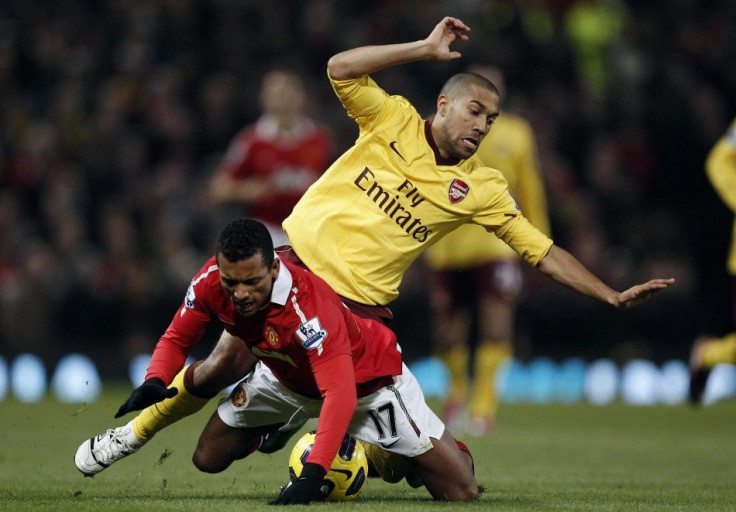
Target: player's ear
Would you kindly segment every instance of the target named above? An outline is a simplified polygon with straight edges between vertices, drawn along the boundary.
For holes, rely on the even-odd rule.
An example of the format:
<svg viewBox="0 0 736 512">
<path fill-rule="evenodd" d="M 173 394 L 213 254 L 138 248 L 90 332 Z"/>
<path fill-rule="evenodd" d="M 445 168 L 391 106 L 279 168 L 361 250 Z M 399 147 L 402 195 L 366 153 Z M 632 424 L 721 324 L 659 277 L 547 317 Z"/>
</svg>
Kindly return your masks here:
<svg viewBox="0 0 736 512">
<path fill-rule="evenodd" d="M 279 273 L 281 263 L 278 257 L 274 257 L 274 261 L 273 262 L 271 271 L 273 278 L 277 277 Z"/>
<path fill-rule="evenodd" d="M 449 102 L 449 98 L 444 94 L 440 94 L 437 100 L 437 113 L 442 116 L 445 116 L 446 114 Z"/>
</svg>

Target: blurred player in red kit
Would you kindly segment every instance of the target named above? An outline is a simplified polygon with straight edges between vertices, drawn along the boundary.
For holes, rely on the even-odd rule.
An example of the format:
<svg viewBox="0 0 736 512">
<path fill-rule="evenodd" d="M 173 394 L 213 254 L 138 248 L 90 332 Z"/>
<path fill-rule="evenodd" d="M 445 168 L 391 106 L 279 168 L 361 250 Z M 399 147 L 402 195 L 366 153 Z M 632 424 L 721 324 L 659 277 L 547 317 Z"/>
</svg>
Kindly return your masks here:
<svg viewBox="0 0 736 512">
<path fill-rule="evenodd" d="M 281 222 L 290 214 L 293 207 L 309 186 L 316 181 L 332 161 L 334 150 L 332 137 L 329 131 L 306 114 L 307 96 L 301 78 L 295 73 L 283 70 L 274 70 L 267 73 L 262 80 L 259 99 L 264 112 L 255 123 L 244 128 L 234 137 L 224 157 L 217 168 L 211 183 L 211 196 L 218 203 L 239 203 L 244 205 L 246 215 L 260 220 L 267 226 L 276 246 L 288 244 L 281 228 Z"/>
</svg>

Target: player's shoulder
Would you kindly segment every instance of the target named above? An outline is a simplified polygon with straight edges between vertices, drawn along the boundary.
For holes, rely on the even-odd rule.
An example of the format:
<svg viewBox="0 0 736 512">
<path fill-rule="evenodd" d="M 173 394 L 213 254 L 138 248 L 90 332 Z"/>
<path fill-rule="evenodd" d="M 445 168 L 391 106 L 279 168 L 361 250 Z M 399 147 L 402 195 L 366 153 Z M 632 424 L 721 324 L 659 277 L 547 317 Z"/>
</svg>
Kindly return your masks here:
<svg viewBox="0 0 736 512">
<path fill-rule="evenodd" d="M 220 276 L 215 257 L 214 256 L 207 260 L 197 273 L 193 277 L 188 287 L 185 298 L 185 306 L 189 309 L 206 309 L 210 308 L 214 301 L 221 299 L 224 291 L 220 283 Z"/>
<path fill-rule="evenodd" d="M 238 144 L 244 144 L 248 143 L 257 137 L 258 133 L 257 126 L 258 126 L 256 122 L 248 124 L 240 128 L 235 134 L 232 138 L 231 142 Z"/>
<path fill-rule="evenodd" d="M 478 182 L 500 183 L 506 183 L 506 179 L 501 171 L 485 164 L 480 155 L 477 153 L 465 161 L 466 172 L 470 173 Z"/>
<path fill-rule="evenodd" d="M 727 142 L 731 147 L 736 147 L 736 119 L 734 119 L 724 135 L 723 140 Z"/>
<path fill-rule="evenodd" d="M 206 261 L 193 277 L 191 282 L 192 286 L 200 287 L 201 288 L 210 287 L 214 284 L 219 286 L 220 280 L 219 270 L 215 256 L 212 256 Z"/>
<path fill-rule="evenodd" d="M 312 272 L 300 266 L 282 260 L 282 264 L 285 265 L 291 274 L 294 288 L 296 289 L 297 299 L 308 300 L 312 300 L 316 298 L 318 300 L 333 299 L 339 300 L 335 291 L 321 278 Z"/>
<path fill-rule="evenodd" d="M 315 283 L 323 282 L 320 278 L 310 271 L 298 265 L 296 265 L 288 261 L 281 260 L 281 264 L 287 268 L 291 275 L 294 287 L 299 288 L 304 288 L 306 289 L 304 285 L 309 285 L 310 287 Z"/>
</svg>

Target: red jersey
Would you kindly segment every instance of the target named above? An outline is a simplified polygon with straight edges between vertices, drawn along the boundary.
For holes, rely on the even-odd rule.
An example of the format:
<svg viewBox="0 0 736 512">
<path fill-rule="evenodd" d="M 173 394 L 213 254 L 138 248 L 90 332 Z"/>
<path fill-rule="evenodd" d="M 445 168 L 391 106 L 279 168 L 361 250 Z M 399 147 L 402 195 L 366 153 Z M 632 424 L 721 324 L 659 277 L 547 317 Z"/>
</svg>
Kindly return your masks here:
<svg viewBox="0 0 736 512">
<path fill-rule="evenodd" d="M 181 369 L 188 355 L 212 322 L 219 321 L 229 333 L 242 339 L 252 351 L 287 388 L 305 396 L 324 399 L 317 432 L 317 440 L 308 460 L 328 469 L 353 415 L 358 395 L 366 395 L 376 390 L 375 380 L 401 374 L 402 361 L 394 333 L 380 322 L 356 316 L 343 304 L 338 296 L 322 279 L 308 271 L 282 261 L 278 276 L 274 282 L 270 304 L 255 316 L 246 318 L 239 315 L 232 301 L 221 286 L 216 259 L 212 256 L 195 276 L 188 289 L 184 302 L 154 350 L 146 378 L 158 377 L 168 384 Z"/>
<path fill-rule="evenodd" d="M 249 205 L 248 215 L 277 226 L 290 214 L 295 204 L 311 184 L 318 179 L 331 162 L 332 152 L 332 140 L 328 131 L 318 126 L 306 118 L 286 136 L 277 133 L 276 121 L 272 117 L 264 116 L 254 124 L 240 131 L 231 142 L 224 159 L 225 172 L 232 179 L 256 178 L 267 179 L 271 185 L 271 194 L 262 200 L 254 202 Z"/>
</svg>

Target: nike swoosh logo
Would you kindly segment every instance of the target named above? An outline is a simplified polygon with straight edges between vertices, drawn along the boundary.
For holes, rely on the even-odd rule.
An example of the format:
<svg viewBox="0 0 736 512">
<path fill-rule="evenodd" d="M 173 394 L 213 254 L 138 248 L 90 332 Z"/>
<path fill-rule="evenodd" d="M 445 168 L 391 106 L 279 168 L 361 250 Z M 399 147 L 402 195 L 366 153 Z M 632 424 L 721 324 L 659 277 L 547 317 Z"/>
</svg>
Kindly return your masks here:
<svg viewBox="0 0 736 512">
<path fill-rule="evenodd" d="M 349 480 L 352 476 L 352 471 L 348 470 L 332 468 L 331 466 L 330 471 L 344 474 L 346 475 L 346 479 Z"/>
<path fill-rule="evenodd" d="M 398 142 L 394 140 L 389 143 L 390 148 L 404 161 L 406 162 L 405 158 L 401 154 L 397 149 L 395 146 L 397 143 Z"/>
<path fill-rule="evenodd" d="M 400 438 L 388 443 L 379 442 L 380 445 L 384 448 L 389 448 L 399 442 L 401 438 Z"/>
</svg>

